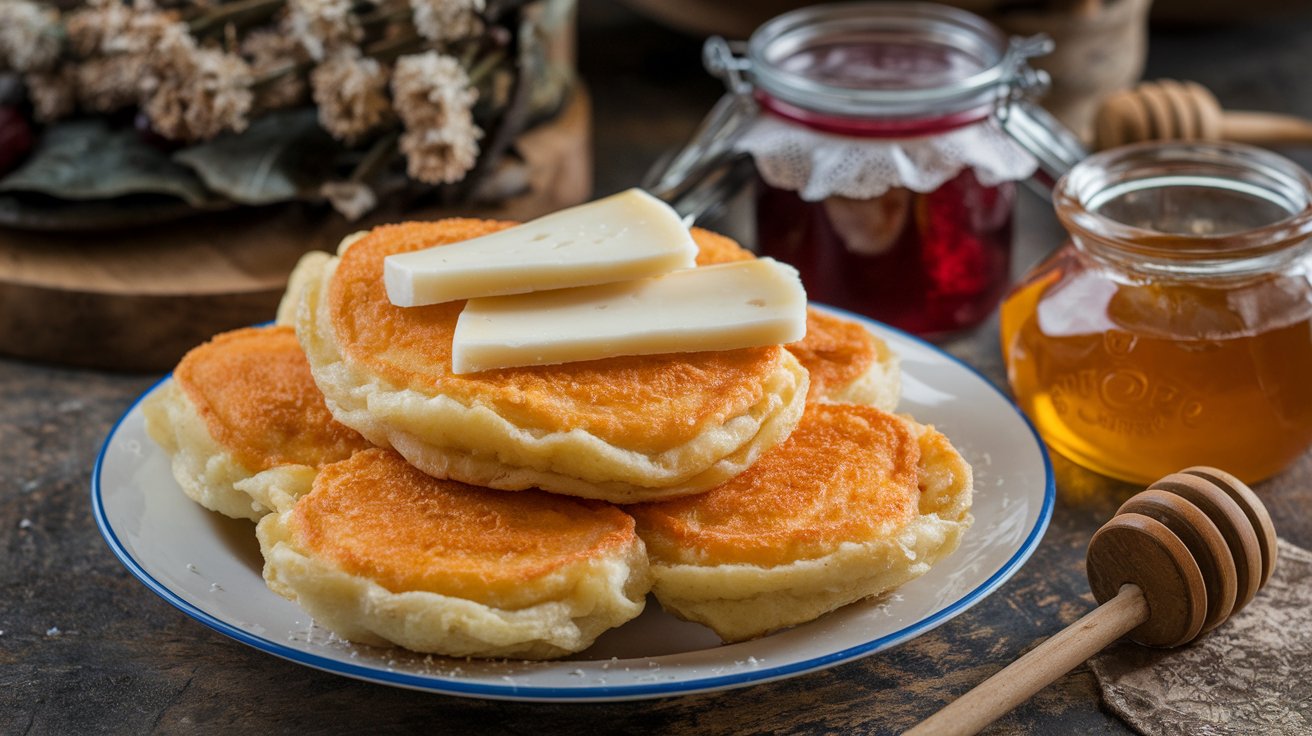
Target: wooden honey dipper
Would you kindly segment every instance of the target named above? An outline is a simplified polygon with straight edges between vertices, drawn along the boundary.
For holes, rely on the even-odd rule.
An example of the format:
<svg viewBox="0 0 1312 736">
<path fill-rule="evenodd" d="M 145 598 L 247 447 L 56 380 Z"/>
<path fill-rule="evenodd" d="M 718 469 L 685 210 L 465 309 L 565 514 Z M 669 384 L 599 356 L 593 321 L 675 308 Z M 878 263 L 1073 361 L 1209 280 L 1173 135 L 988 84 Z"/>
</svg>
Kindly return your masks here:
<svg viewBox="0 0 1312 736">
<path fill-rule="evenodd" d="M 1231 474 L 1209 467 L 1192 467 L 1164 477 L 1123 504 L 1112 519 L 1095 533 L 1088 547 L 1086 563 L 1091 589 L 1100 606 L 907 732 L 906 736 L 962 736 L 976 733 L 1123 635 L 1149 647 L 1175 647 L 1191 642 L 1242 609 L 1271 576 L 1276 562 L 1276 535 L 1268 512 L 1253 491 Z"/>
<path fill-rule="evenodd" d="M 1243 111 L 1225 111 L 1212 93 L 1197 83 L 1166 79 L 1144 82 L 1134 88 L 1113 93 L 1102 102 L 1095 118 L 1095 146 L 1101 150 L 1125 144 L 1151 140 L 1222 140 L 1265 146 L 1312 144 L 1312 121 L 1289 115 Z"/>
</svg>

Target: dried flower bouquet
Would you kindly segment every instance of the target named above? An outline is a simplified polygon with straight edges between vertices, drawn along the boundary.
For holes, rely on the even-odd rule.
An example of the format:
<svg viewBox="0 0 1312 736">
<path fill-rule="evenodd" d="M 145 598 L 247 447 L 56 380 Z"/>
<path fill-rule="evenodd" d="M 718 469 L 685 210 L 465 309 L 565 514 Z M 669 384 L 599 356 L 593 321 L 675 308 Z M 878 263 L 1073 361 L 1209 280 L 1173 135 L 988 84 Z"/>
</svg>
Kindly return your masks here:
<svg viewBox="0 0 1312 736">
<path fill-rule="evenodd" d="M 551 62 L 546 47 L 560 24 L 569 22 L 574 0 L 88 0 L 60 6 L 36 0 L 0 0 L 0 76 L 12 81 L 0 87 L 0 224 L 23 225 L 23 207 L 47 206 L 50 201 L 112 200 L 130 206 L 180 200 L 190 209 L 324 199 L 349 218 L 360 218 L 376 205 L 380 196 L 405 189 L 409 197 L 467 198 L 495 172 L 520 132 L 557 111 L 572 81 L 572 70 Z"/>
</svg>

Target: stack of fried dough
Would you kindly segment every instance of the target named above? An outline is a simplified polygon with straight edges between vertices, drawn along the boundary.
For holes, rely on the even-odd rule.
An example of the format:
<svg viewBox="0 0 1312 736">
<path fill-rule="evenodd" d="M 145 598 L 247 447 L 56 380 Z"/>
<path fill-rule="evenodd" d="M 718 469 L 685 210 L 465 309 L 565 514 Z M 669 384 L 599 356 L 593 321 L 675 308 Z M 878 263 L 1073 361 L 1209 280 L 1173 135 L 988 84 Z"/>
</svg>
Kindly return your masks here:
<svg viewBox="0 0 1312 736">
<path fill-rule="evenodd" d="M 336 256 L 311 253 L 295 270 L 276 325 L 228 332 L 191 351 L 145 406 L 148 432 L 169 452 L 181 490 L 204 507 L 228 516 L 256 520 L 267 584 L 345 640 L 454 656 L 552 658 L 585 650 L 601 633 L 639 615 L 650 592 L 669 613 L 710 627 L 726 642 L 754 638 L 879 594 L 922 574 L 955 549 L 971 520 L 972 470 L 940 432 L 895 413 L 900 383 L 897 356 L 860 324 L 811 309 L 805 339 L 792 345 L 621 358 L 456 375 L 451 371 L 451 339 L 463 302 L 400 309 L 387 301 L 382 276 L 385 256 L 457 242 L 509 227 L 514 223 L 453 219 L 386 226 L 346 239 Z M 729 239 L 694 228 L 699 266 L 754 257 Z"/>
</svg>

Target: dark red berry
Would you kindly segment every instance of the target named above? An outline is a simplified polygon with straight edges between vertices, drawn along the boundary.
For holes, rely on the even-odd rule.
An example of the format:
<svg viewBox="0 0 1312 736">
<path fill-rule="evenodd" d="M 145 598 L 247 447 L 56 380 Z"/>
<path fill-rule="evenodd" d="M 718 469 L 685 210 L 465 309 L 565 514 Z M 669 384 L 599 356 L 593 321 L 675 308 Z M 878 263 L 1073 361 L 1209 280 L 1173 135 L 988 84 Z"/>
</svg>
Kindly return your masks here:
<svg viewBox="0 0 1312 736">
<path fill-rule="evenodd" d="M 31 124 L 14 106 L 0 106 L 0 176 L 15 168 L 35 145 Z"/>
</svg>

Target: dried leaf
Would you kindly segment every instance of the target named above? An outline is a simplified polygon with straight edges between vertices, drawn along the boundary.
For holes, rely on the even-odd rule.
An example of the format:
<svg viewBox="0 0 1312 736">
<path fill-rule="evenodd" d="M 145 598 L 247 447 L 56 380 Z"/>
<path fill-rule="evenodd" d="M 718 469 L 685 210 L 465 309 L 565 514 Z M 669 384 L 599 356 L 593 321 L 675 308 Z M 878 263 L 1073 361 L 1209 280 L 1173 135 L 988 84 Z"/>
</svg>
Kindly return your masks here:
<svg viewBox="0 0 1312 736">
<path fill-rule="evenodd" d="M 135 130 L 125 128 L 111 129 L 103 119 L 62 121 L 47 128 L 32 153 L 24 164 L 0 180 L 0 191 L 43 194 L 60 199 L 80 201 L 109 199 L 131 195 L 154 194 L 179 198 L 196 207 L 215 205 L 215 199 L 191 171 L 173 162 L 168 155 L 143 141 Z"/>
<path fill-rule="evenodd" d="M 318 199 L 321 186 L 331 178 L 333 161 L 339 152 L 339 147 L 319 125 L 314 109 L 298 109 L 272 112 L 254 121 L 247 130 L 239 134 L 226 134 L 204 143 L 184 149 L 174 154 L 175 161 L 192 169 L 212 191 L 242 204 L 263 205 L 300 199 Z"/>
</svg>

